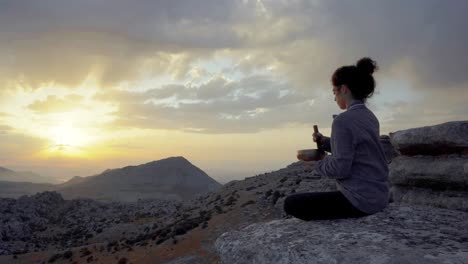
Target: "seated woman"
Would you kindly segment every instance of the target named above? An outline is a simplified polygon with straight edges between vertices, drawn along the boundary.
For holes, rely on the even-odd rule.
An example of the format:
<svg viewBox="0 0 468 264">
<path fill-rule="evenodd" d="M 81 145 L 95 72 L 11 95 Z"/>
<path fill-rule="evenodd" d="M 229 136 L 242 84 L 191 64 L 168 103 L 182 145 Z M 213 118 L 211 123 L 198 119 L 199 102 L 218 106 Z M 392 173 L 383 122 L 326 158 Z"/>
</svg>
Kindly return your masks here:
<svg viewBox="0 0 468 264">
<path fill-rule="evenodd" d="M 314 133 L 313 138 L 322 148 L 333 153 L 315 164 L 315 172 L 322 176 L 336 179 L 338 191 L 332 192 L 301 193 L 288 196 L 284 203 L 284 211 L 293 216 L 304 220 L 350 218 L 365 216 L 381 211 L 387 206 L 389 198 L 388 169 L 386 158 L 379 138 L 379 122 L 373 113 L 365 105 L 365 101 L 374 93 L 375 83 L 372 73 L 377 69 L 377 63 L 369 58 L 362 58 L 354 66 L 344 66 L 337 69 L 334 73 L 331 80 L 336 103 L 342 109 L 346 111 L 335 117 L 332 124 L 331 138 L 327 138 L 319 133 Z"/>
</svg>

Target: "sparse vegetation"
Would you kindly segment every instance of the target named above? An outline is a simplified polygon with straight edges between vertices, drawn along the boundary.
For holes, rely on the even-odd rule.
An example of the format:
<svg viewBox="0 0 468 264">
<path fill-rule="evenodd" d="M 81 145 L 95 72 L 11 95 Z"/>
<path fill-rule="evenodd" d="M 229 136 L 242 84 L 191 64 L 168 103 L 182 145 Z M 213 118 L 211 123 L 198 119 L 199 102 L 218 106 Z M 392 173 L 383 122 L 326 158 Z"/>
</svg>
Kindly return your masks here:
<svg viewBox="0 0 468 264">
<path fill-rule="evenodd" d="M 251 200 L 250 200 L 246 202 L 241 205 L 241 207 L 244 207 L 251 204 L 255 204 L 255 201 Z"/>
<path fill-rule="evenodd" d="M 67 251 L 63 253 L 63 258 L 66 259 L 71 259 L 73 256 L 73 252 L 71 250 L 67 250 Z"/>
<path fill-rule="evenodd" d="M 128 260 L 126 257 L 124 257 L 120 258 L 120 260 L 118 262 L 118 264 L 127 264 Z"/>
<path fill-rule="evenodd" d="M 217 213 L 219 214 L 223 213 L 223 212 L 222 208 L 218 205 L 217 204 L 214 208 Z"/>
<path fill-rule="evenodd" d="M 80 257 L 84 257 L 89 255 L 93 253 L 89 250 L 89 249 L 85 247 L 84 249 L 83 247 L 80 251 L 81 255 Z"/>
<path fill-rule="evenodd" d="M 272 204 L 275 205 L 277 201 L 280 197 L 281 195 L 279 191 L 275 191 L 272 196 Z"/>
<path fill-rule="evenodd" d="M 234 196 L 230 196 L 227 201 L 226 201 L 224 205 L 227 206 L 229 206 L 234 205 L 237 200 Z"/>
<path fill-rule="evenodd" d="M 62 254 L 58 253 L 57 253 L 53 255 L 49 258 L 48 263 L 53 263 L 57 260 L 61 258 L 62 258 Z"/>
</svg>

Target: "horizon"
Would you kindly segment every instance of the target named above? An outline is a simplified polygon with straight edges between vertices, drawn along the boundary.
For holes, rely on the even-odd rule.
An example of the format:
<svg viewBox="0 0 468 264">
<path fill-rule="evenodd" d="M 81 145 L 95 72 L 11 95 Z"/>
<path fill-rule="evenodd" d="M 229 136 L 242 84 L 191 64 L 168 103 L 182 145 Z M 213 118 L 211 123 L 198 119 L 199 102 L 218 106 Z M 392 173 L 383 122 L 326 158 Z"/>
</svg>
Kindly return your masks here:
<svg viewBox="0 0 468 264">
<path fill-rule="evenodd" d="M 467 1 L 371 1 L 349 2 L 321 0 L 311 1 L 221 1 L 205 0 L 185 3 L 166 1 L 83 1 L 76 3 L 55 0 L 3 1 L 0 5 L 0 58 L 0 166 L 17 171 L 29 171 L 62 181 L 78 176 L 97 175 L 106 169 L 137 165 L 174 156 L 182 156 L 216 180 L 223 183 L 279 169 L 296 161 L 296 150 L 316 147 L 311 137 L 315 123 L 324 135 L 330 135 L 332 115 L 341 113 L 333 98 L 330 76 L 338 67 L 355 64 L 361 57 L 369 57 L 377 62 L 380 70 L 373 74 L 377 82 L 376 91 L 367 104 L 380 121 L 381 135 L 410 128 L 468 119 L 468 63 L 467 58 L 468 34 L 465 28 Z"/>
<path fill-rule="evenodd" d="M 84 178 L 89 177 L 98 176 L 102 174 L 108 170 L 121 169 L 131 166 L 132 167 L 143 165 L 150 163 L 172 158 L 186 158 L 182 156 L 171 156 L 173 157 L 168 157 L 157 160 L 152 160 L 137 164 L 129 164 L 119 167 L 109 168 L 86 175 L 74 175 L 67 178 L 60 178 L 60 179 L 52 177 L 48 175 L 43 175 L 27 169 L 15 168 L 0 166 L 0 168 L 10 170 L 16 173 L 32 173 L 36 174 L 45 180 L 50 180 L 46 182 L 42 182 L 40 183 L 60 184 L 64 183 L 76 177 L 80 177 Z M 242 180 L 245 178 L 272 171 L 265 171 L 257 172 L 247 175 L 248 174 L 243 175 L 239 174 L 233 174 L 233 172 L 221 173 L 224 177 L 213 177 L 203 169 L 194 164 L 189 160 L 187 160 L 189 163 L 205 172 L 209 177 L 217 181 L 218 183 L 225 184 L 233 180 Z M 229 175 L 236 175 L 233 177 L 229 177 Z M 281 169 L 277 168 L 273 170 Z"/>
</svg>

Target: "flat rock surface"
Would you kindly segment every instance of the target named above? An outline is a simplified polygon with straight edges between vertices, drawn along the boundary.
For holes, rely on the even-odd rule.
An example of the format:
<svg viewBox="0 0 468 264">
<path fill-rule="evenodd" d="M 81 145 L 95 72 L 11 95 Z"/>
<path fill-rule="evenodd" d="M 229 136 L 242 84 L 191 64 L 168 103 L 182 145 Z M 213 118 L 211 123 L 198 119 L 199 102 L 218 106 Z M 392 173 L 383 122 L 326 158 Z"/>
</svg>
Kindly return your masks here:
<svg viewBox="0 0 468 264">
<path fill-rule="evenodd" d="M 221 258 L 221 263 L 309 263 L 343 263 L 352 264 L 377 263 L 381 264 L 392 263 L 422 263 L 427 264 L 434 263 L 468 263 L 468 235 L 466 228 L 468 221 L 468 213 L 457 211 L 426 207 L 408 206 L 398 207 L 392 205 L 384 211 L 371 216 L 355 219 L 329 220 L 306 222 L 296 219 L 275 220 L 270 222 L 253 224 L 239 231 L 226 232 L 217 239 L 215 246 Z"/>
<path fill-rule="evenodd" d="M 432 126 L 428 126 L 398 131 L 390 134 L 391 143 L 402 155 L 416 155 L 420 154 L 425 155 L 438 155 L 456 153 L 468 153 L 468 121 L 458 121 L 448 122 Z"/>
<path fill-rule="evenodd" d="M 451 155 L 446 157 L 422 156 L 399 156 L 393 159 L 392 163 L 389 166 L 390 170 L 389 179 L 392 184 L 408 186 L 413 186 L 431 188 L 435 190 L 449 190 L 468 191 L 468 176 L 464 171 L 465 164 L 468 163 L 468 155 Z"/>
<path fill-rule="evenodd" d="M 447 190 L 443 191 L 439 190 L 434 190 L 430 188 L 423 188 L 411 186 L 401 186 L 394 185 L 391 189 L 392 196 L 395 203 L 400 204 L 421 205 L 426 206 L 430 206 L 439 208 L 459 210 L 463 211 L 468 212 L 468 192 L 464 191 L 459 191 Z"/>
</svg>

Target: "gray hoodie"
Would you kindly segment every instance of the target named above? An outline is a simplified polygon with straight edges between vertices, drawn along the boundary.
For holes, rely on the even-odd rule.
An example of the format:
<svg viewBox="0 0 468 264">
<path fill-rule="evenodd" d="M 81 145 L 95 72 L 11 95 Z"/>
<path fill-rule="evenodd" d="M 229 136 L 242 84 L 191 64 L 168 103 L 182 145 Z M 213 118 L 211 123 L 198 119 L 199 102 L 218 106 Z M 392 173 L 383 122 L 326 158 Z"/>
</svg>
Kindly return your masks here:
<svg viewBox="0 0 468 264">
<path fill-rule="evenodd" d="M 338 190 L 357 208 L 365 213 L 372 214 L 382 210 L 387 206 L 389 198 L 388 169 L 387 162 L 383 149 L 380 143 L 379 122 L 373 113 L 366 107 L 362 101 L 356 100 L 348 107 L 348 110 L 340 114 L 333 120 L 331 137 L 330 141 L 332 154 L 317 163 L 315 169 L 320 175 L 336 179 Z"/>
</svg>

